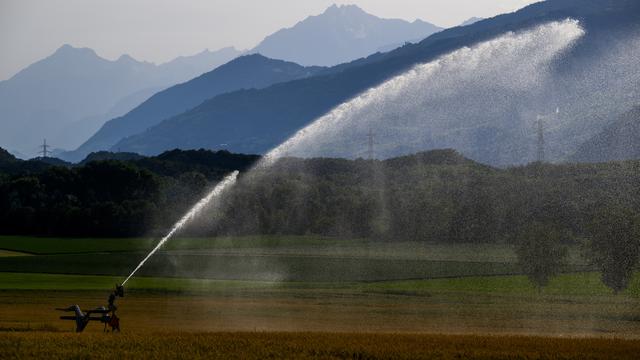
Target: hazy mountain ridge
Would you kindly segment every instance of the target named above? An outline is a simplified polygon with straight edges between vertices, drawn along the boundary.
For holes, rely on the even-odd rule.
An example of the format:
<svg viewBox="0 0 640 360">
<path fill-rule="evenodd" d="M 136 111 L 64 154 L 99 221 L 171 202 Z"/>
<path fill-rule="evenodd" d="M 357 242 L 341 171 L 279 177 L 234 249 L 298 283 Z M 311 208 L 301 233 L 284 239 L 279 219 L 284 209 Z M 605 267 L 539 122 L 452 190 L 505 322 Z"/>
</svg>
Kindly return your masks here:
<svg viewBox="0 0 640 360">
<path fill-rule="evenodd" d="M 475 17 L 471 17 L 460 24 L 459 26 L 466 26 L 471 25 L 479 21 L 481 21 L 485 19 L 486 18 Z"/>
<path fill-rule="evenodd" d="M 290 28 L 282 29 L 267 37 L 251 51 L 259 53 L 271 58 L 282 59 L 295 62 L 302 65 L 314 65 L 331 66 L 351 61 L 374 53 L 382 49 L 388 49 L 395 44 L 402 44 L 407 41 L 421 40 L 442 29 L 430 23 L 420 20 L 412 22 L 396 19 L 382 19 L 367 13 L 355 5 L 345 5 L 341 6 L 333 5 L 320 15 L 309 17 Z"/>
<path fill-rule="evenodd" d="M 627 160 L 640 159 L 640 106 L 628 112 L 617 118 L 615 122 L 608 126 L 601 132 L 582 144 L 571 158 L 572 161 L 579 162 L 589 162 L 593 163 L 620 160 Z"/>
<path fill-rule="evenodd" d="M 380 19 L 366 13 L 356 6 L 332 6 L 321 15 L 309 17 L 290 29 L 283 29 L 268 37 L 260 44 L 278 43 L 281 48 L 291 49 L 295 54 L 307 54 L 314 57 L 310 52 L 319 51 L 324 55 L 340 53 L 340 61 L 349 61 L 384 49 L 374 48 L 380 44 L 386 45 L 385 51 L 391 50 L 403 43 L 388 45 L 388 41 L 411 40 L 418 41 L 431 33 L 440 29 L 430 24 L 418 20 L 412 23 L 400 20 Z M 239 85 L 232 85 L 233 78 L 215 79 L 203 76 L 193 82 L 189 82 L 161 92 L 150 98 L 138 108 L 131 108 L 131 114 L 118 114 L 101 129 L 96 128 L 94 124 L 105 121 L 103 116 L 94 118 L 92 122 L 87 122 L 96 130 L 89 134 L 88 129 L 84 131 L 87 141 L 76 150 L 60 155 L 70 161 L 78 161 L 90 152 L 108 149 L 121 139 L 141 132 L 165 119 L 185 111 L 216 95 L 241 89 L 260 88 L 279 82 L 287 81 L 323 72 L 330 73 L 334 70 L 309 67 L 307 75 L 283 76 L 268 82 L 253 81 L 243 78 L 238 78 Z M 360 34 L 353 32 L 356 27 L 364 32 Z M 182 59 L 178 58 L 171 63 L 186 62 Z M 289 58 L 279 55 L 274 58 Z M 213 83 L 220 80 L 220 86 Z M 254 76 L 262 77 L 254 71 Z M 289 73 L 291 67 L 283 72 Z M 238 76 L 245 77 L 238 71 Z M 251 52 L 262 52 L 257 49 Z M 304 48 L 310 45 L 312 49 Z M 357 47 L 354 42 L 360 43 Z"/>
<path fill-rule="evenodd" d="M 75 151 L 63 154 L 63 158 L 73 161 L 78 161 L 91 152 L 108 149 L 115 145 L 121 139 L 142 132 L 168 118 L 188 110 L 217 95 L 241 89 L 263 88 L 273 84 L 311 76 L 324 69 L 319 67 L 303 67 L 294 63 L 278 60 L 269 59 L 261 55 L 256 54 L 243 56 L 198 77 L 184 83 L 176 85 L 154 95 L 142 104 L 123 116 L 109 121 L 95 134 Z"/>
<path fill-rule="evenodd" d="M 0 116 L 3 120 L 0 124 L 0 144 L 28 155 L 34 155 L 43 138 L 47 138 L 58 147 L 76 146 L 88 134 L 81 132 L 76 135 L 74 131 L 75 125 L 85 121 L 91 124 L 102 121 L 113 109 L 116 105 L 122 106 L 124 100 L 136 93 L 150 89 L 159 89 L 190 78 L 230 60 L 240 52 L 224 49 L 220 52 L 208 52 L 182 58 L 160 65 L 138 61 L 125 54 L 115 61 L 105 60 L 89 48 L 76 48 L 65 44 L 50 56 L 27 67 L 9 79 L 0 82 Z M 128 111 L 130 107 L 138 104 L 134 103 L 126 104 L 121 110 Z M 83 131 L 93 131 L 92 125 L 87 125 L 89 129 Z"/>
<path fill-rule="evenodd" d="M 122 116 L 138 106 L 148 99 L 156 93 L 163 90 L 165 87 L 153 87 L 146 89 L 140 90 L 125 97 L 116 102 L 110 110 L 104 114 L 87 117 L 64 126 L 51 136 L 50 139 L 53 144 L 67 144 L 72 149 L 80 145 L 85 141 L 96 133 L 108 120 Z M 55 151 L 55 155 L 65 154 L 68 150 L 68 148 L 61 151 Z"/>
<path fill-rule="evenodd" d="M 511 31 L 527 29 L 542 23 L 569 18 L 578 19 L 587 31 L 587 36 L 561 65 L 565 67 L 597 55 L 614 37 L 627 33 L 628 27 L 637 28 L 636 14 L 640 4 L 627 0 L 589 1 L 563 0 L 551 0 L 529 6 L 515 13 L 502 15 L 463 27 L 457 27 L 434 34 L 420 43 L 407 45 L 385 54 L 380 54 L 325 70 L 324 75 L 277 85 L 258 91 L 242 91 L 216 97 L 185 113 L 164 121 L 159 125 L 140 134 L 121 141 L 113 148 L 153 155 L 171 148 L 224 148 L 239 152 L 254 153 L 263 153 L 283 141 L 295 131 L 339 104 L 418 63 L 426 62 L 438 56 L 464 46 L 469 46 Z M 468 157 L 490 163 L 495 160 L 480 154 L 464 154 Z M 500 143 L 496 141 L 482 145 L 497 148 L 487 150 L 488 155 L 498 151 Z M 605 125 L 594 123 L 591 132 Z M 438 147 L 448 147 L 445 143 Z"/>
<path fill-rule="evenodd" d="M 2 148 L 0 148 L 0 163 L 9 163 L 18 161 L 18 159 L 9 152 L 6 150 Z"/>
</svg>

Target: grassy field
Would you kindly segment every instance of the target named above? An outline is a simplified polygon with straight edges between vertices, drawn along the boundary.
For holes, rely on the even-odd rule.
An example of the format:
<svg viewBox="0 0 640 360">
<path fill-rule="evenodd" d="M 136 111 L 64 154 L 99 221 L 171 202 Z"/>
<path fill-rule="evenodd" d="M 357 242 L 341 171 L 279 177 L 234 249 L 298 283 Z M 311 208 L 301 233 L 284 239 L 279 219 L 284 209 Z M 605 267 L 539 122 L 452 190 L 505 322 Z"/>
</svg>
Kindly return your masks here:
<svg viewBox="0 0 640 360">
<path fill-rule="evenodd" d="M 3 257 L 23 256 L 27 256 L 31 254 L 26 253 L 13 251 L 5 250 L 0 250 L 0 258 Z"/>
<path fill-rule="evenodd" d="M 54 274 L 21 273 L 0 273 L 0 290 L 39 290 L 62 291 L 79 291 L 108 290 L 118 283 L 122 282 L 123 278 L 112 276 L 74 275 Z M 300 283 L 281 283 L 250 281 L 234 281 L 199 279 L 168 278 L 134 277 L 127 285 L 127 291 L 135 290 L 146 291 L 187 293 L 198 292 L 213 292 L 228 289 L 257 289 L 278 287 L 285 288 L 292 288 L 318 286 L 318 284 Z"/>
<path fill-rule="evenodd" d="M 568 274 L 557 278 L 539 294 L 523 276 L 485 277 L 407 281 L 336 283 L 226 281 L 155 278 L 135 278 L 128 284 L 126 297 L 120 300 L 122 323 L 127 333 L 144 333 L 157 330 L 204 331 L 325 331 L 403 333 L 506 334 L 556 336 L 600 336 L 637 338 L 640 333 L 640 277 L 636 277 L 631 288 L 623 294 L 614 295 L 600 283 L 598 273 Z M 38 328 L 72 331 L 73 324 L 57 320 L 58 314 L 52 309 L 77 303 L 85 309 L 105 304 L 108 291 L 118 279 L 111 277 L 37 274 L 0 274 L 0 329 L 19 330 Z M 94 326 L 88 332 L 101 332 L 101 326 Z"/>
<path fill-rule="evenodd" d="M 516 264 L 504 263 L 407 260 L 395 259 L 282 255 L 270 255 L 174 254 L 160 253 L 148 262 L 138 275 L 145 276 L 195 278 L 235 280 L 272 281 L 347 282 L 454 277 L 480 275 L 501 275 L 519 273 Z M 0 272 L 17 272 L 110 275 L 125 277 L 138 263 L 144 257 L 145 253 L 93 254 L 54 255 L 0 258 Z"/>
<path fill-rule="evenodd" d="M 540 291 L 531 284 L 525 276 L 505 276 L 449 278 L 439 279 L 363 282 L 278 282 L 198 279 L 143 277 L 134 277 L 127 285 L 128 291 L 147 291 L 184 293 L 217 292 L 228 290 L 246 290 L 283 289 L 326 289 L 413 295 L 427 295 L 434 292 L 498 294 L 513 294 L 525 296 L 544 295 L 573 296 L 610 296 L 613 292 L 601 283 L 599 274 L 591 272 L 566 274 L 553 278 L 549 285 Z M 0 273 L 0 290 L 18 290 L 87 291 L 108 289 L 123 280 L 119 277 L 105 276 L 51 274 L 19 273 Z M 629 288 L 620 295 L 640 299 L 640 274 L 636 274 Z"/>
<path fill-rule="evenodd" d="M 313 237 L 266 237 L 174 239 L 141 270 L 140 275 L 144 276 L 263 281 L 350 282 L 357 281 L 373 281 L 519 274 L 513 249 L 506 245 L 474 245 L 468 244 L 448 245 L 413 243 L 372 242 L 363 240 L 341 240 Z M 56 239 L 17 237 L 1 237 L 0 248 L 15 252 L 28 252 L 36 255 L 29 257 L 0 257 L 0 272 L 22 272 L 126 276 L 146 254 L 146 250 L 153 245 L 150 239 Z M 587 269 L 580 261 L 578 248 L 571 250 L 573 260 L 567 271 L 583 271 Z"/>
<path fill-rule="evenodd" d="M 102 334 L 101 324 L 93 324 L 80 336 L 71 333 L 75 324 L 59 320 L 55 308 L 78 304 L 84 309 L 105 305 L 108 292 L 128 274 L 153 244 L 152 239 L 57 239 L 2 237 L 0 259 L 0 358 L 78 358 L 95 357 L 156 358 L 161 357 L 206 358 L 454 358 L 474 356 L 493 358 L 634 358 L 640 337 L 640 276 L 635 276 L 628 290 L 616 296 L 601 283 L 599 274 L 585 271 L 578 249 L 572 247 L 570 272 L 553 279 L 540 293 L 519 271 L 512 247 L 501 245 L 447 245 L 408 243 L 387 243 L 307 237 L 260 237 L 204 239 L 178 239 L 149 262 L 126 286 L 126 296 L 118 302 L 123 334 Z"/>
<path fill-rule="evenodd" d="M 408 242 L 377 242 L 360 239 L 341 239 L 306 236 L 249 236 L 229 238 L 175 238 L 168 242 L 163 249 L 170 252 L 188 252 L 195 249 L 200 255 L 205 249 L 208 253 L 249 255 L 254 254 L 282 254 L 325 256 L 407 259 L 439 261 L 482 262 L 501 262 L 512 263 L 518 261 L 512 246 L 500 244 L 439 244 Z M 0 249 L 41 255 L 62 254 L 133 252 L 147 252 L 154 246 L 158 239 L 144 238 L 127 238 L 121 239 L 99 238 L 52 238 L 9 236 L 0 236 Z M 578 265 L 585 263 L 580 256 L 580 249 L 572 246 L 569 250 L 570 263 Z"/>
<path fill-rule="evenodd" d="M 41 358 L 56 359 L 82 359 L 87 358 L 106 359 L 121 358 L 154 359 L 166 358 L 181 359 L 265 359 L 269 358 L 286 359 L 463 359 L 471 358 L 496 359 L 636 359 L 640 349 L 640 341 L 626 340 L 573 339 L 522 337 L 453 336 L 408 334 L 337 334 L 315 333 L 198 333 L 189 334 L 168 332 L 149 335 L 118 335 L 112 336 L 96 335 L 79 337 L 71 334 L 41 334 L 35 333 L 13 334 L 0 334 L 0 358 L 9 359 Z"/>
</svg>

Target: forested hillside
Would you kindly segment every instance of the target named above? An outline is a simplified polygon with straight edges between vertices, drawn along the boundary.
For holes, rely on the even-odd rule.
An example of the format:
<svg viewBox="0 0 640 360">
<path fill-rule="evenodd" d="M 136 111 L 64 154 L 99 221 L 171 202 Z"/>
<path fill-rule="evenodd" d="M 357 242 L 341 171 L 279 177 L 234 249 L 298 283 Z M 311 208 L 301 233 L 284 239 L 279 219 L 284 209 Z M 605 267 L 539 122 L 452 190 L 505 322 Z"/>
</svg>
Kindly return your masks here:
<svg viewBox="0 0 640 360">
<path fill-rule="evenodd" d="M 129 154 L 124 155 L 104 153 L 89 156 L 100 160 L 86 162 L 79 166 L 53 166 L 51 161 L 21 161 L 14 158 L 0 158 L 0 227 L 2 234 L 24 234 L 50 236 L 128 236 L 152 234 L 155 229 L 161 230 L 181 216 L 211 184 L 232 170 L 245 170 L 257 160 L 257 156 L 231 154 L 227 152 L 195 151 L 184 151 L 175 150 L 150 158 L 134 157 Z M 134 160 L 113 160 L 128 157 Z"/>
<path fill-rule="evenodd" d="M 536 223 L 563 234 L 563 242 L 572 243 L 585 238 L 590 225 L 604 214 L 619 211 L 637 214 L 640 210 L 640 161 L 569 165 L 534 164 L 501 170 L 476 163 L 451 150 L 439 150 L 381 161 L 333 159 L 282 159 L 273 167 L 241 175 L 240 181 L 223 200 L 221 222 L 212 221 L 213 212 L 206 212 L 202 219 L 187 230 L 190 235 L 243 234 L 311 234 L 392 241 L 398 240 L 469 243 L 509 242 Z M 51 166 L 35 171 L 0 175 L 0 228 L 3 234 L 101 236 L 129 236 L 160 233 L 165 230 L 211 186 L 225 174 L 233 170 L 247 171 L 259 157 L 221 152 L 176 150 L 154 157 L 126 161 L 110 160 L 90 162 L 73 168 Z"/>
</svg>

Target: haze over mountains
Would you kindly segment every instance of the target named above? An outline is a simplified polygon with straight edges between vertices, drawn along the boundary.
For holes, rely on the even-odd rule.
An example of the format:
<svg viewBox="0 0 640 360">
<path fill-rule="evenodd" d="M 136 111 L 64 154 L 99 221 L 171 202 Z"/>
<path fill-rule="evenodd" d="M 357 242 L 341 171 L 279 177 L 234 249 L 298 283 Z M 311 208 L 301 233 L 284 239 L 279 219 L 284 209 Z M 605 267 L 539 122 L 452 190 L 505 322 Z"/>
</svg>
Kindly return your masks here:
<svg viewBox="0 0 640 360">
<path fill-rule="evenodd" d="M 57 149 L 74 149 L 88 139 L 108 120 L 121 117 L 163 89 L 189 80 L 201 74 L 208 72 L 242 54 L 234 48 L 225 48 L 214 52 L 206 51 L 196 55 L 179 57 L 170 62 L 159 65 L 137 61 L 126 54 L 116 61 L 101 59 L 92 49 L 79 49 L 66 45 L 48 57 L 26 68 L 10 79 L 0 82 L 0 144 L 17 154 L 27 157 L 36 155 L 44 137 Z M 408 22 L 400 20 L 379 19 L 354 6 L 332 6 L 321 15 L 310 17 L 290 29 L 285 29 L 266 38 L 253 52 L 261 52 L 277 59 L 292 60 L 294 54 L 308 54 L 309 63 L 336 63 L 350 61 L 373 53 L 385 47 L 389 50 L 406 41 L 424 38 L 440 28 L 422 21 Z M 190 94 L 174 100 L 165 93 L 161 98 L 167 102 L 164 113 L 157 112 L 158 118 L 150 122 L 137 121 L 139 116 L 125 117 L 121 122 L 133 119 L 130 131 L 117 132 L 111 124 L 107 130 L 115 140 L 111 141 L 101 133 L 90 140 L 88 144 L 74 153 L 62 155 L 78 160 L 78 154 L 87 155 L 87 151 L 106 149 L 122 137 L 132 135 L 165 118 L 186 110 L 215 95 L 239 89 L 235 85 L 216 84 L 202 85 L 206 78 L 199 81 L 201 94 L 192 89 Z M 253 82 L 240 80 L 235 83 L 242 88 L 262 87 L 273 83 L 262 78 Z M 279 78 L 273 77 L 272 82 L 292 80 L 286 75 Z M 319 52 L 324 56 L 316 61 L 314 56 Z"/>
<path fill-rule="evenodd" d="M 107 123 L 76 150 L 60 154 L 62 158 L 72 161 L 79 161 L 91 152 L 109 149 L 122 139 L 139 133 L 167 118 L 188 110 L 217 95 L 242 89 L 263 88 L 273 84 L 311 76 L 323 69 L 315 67 L 301 67 L 296 64 L 270 60 L 263 56 L 258 55 L 226 64 L 224 68 L 160 92 L 126 115 L 114 118 Z M 333 5 L 321 15 L 309 17 L 292 28 L 282 30 L 268 37 L 250 53 L 260 53 L 276 59 L 294 60 L 296 54 L 307 54 L 309 60 L 314 59 L 321 53 L 322 57 L 308 63 L 334 63 L 350 61 L 376 52 L 383 44 L 394 48 L 409 40 L 421 39 L 440 29 L 423 21 L 408 22 L 401 20 L 392 20 L 382 19 L 368 14 L 356 6 L 337 6 Z M 353 33 L 354 29 L 359 29 L 357 34 Z"/>
<path fill-rule="evenodd" d="M 443 54 L 513 31 L 528 29 L 535 25 L 571 18 L 578 20 L 587 33 L 574 48 L 552 67 L 550 76 L 558 76 L 553 86 L 536 101 L 537 108 L 515 102 L 513 111 L 506 111 L 498 116 L 486 118 L 480 125 L 467 126 L 462 119 L 455 119 L 458 125 L 447 130 L 449 135 L 462 130 L 466 139 L 471 139 L 473 146 L 464 150 L 464 155 L 481 162 L 497 165 L 516 164 L 535 160 L 536 133 L 533 126 L 537 114 L 543 114 L 562 106 L 561 119 L 547 129 L 548 160 L 563 160 L 575 152 L 580 144 L 600 132 L 619 115 L 637 104 L 638 73 L 632 66 L 636 52 L 624 51 L 612 52 L 612 43 L 618 43 L 623 50 L 627 42 L 639 33 L 640 4 L 630 0 L 579 1 L 575 0 L 549 0 L 525 8 L 515 13 L 440 32 L 415 45 L 408 45 L 389 53 L 376 55 L 328 70 L 313 77 L 275 85 L 261 90 L 245 90 L 218 96 L 189 111 L 166 120 L 142 133 L 122 140 L 112 148 L 148 154 L 156 154 L 171 148 L 225 148 L 236 152 L 263 153 L 288 138 L 297 130 L 358 94 L 420 63 L 428 62 Z M 434 139 L 430 146 L 442 148 L 458 145 L 444 137 Z M 603 90 L 599 84 L 607 78 L 610 86 Z M 367 136 L 363 131 L 361 142 Z M 482 92 L 482 87 L 472 91 Z M 342 154 L 349 157 L 357 154 Z"/>
<path fill-rule="evenodd" d="M 230 48 L 212 52 L 206 51 L 190 57 L 183 57 L 161 65 L 138 61 L 126 55 L 114 61 L 103 59 L 90 49 L 64 45 L 50 56 L 29 66 L 11 78 L 0 83 L 0 144 L 9 149 L 30 156 L 35 155 L 44 137 L 56 147 L 69 148 L 77 146 L 99 127 L 107 118 L 123 114 L 160 89 L 191 78 L 229 61 L 240 53 L 234 49 Z"/>
<path fill-rule="evenodd" d="M 71 152 L 60 154 L 61 158 L 71 161 L 79 161 L 92 152 L 109 149 L 122 139 L 139 133 L 158 124 L 163 120 L 186 111 L 217 95 L 242 89 L 257 89 L 266 87 L 273 84 L 311 76 L 323 69 L 318 67 L 303 67 L 294 63 L 269 59 L 261 55 L 255 54 L 240 57 L 226 64 L 187 82 L 169 88 L 154 95 L 137 107 L 125 115 L 108 121 L 101 129 L 76 150 Z"/>
<path fill-rule="evenodd" d="M 409 41 L 420 40 L 443 29 L 430 23 L 420 20 L 412 22 L 396 19 L 382 19 L 367 13 L 355 5 L 333 5 L 322 14 L 309 17 L 290 28 L 283 29 L 267 37 L 251 51 L 271 58 L 288 60 L 307 66 L 315 65 L 324 66 L 331 66 L 347 62 L 370 55 L 382 49 Z"/>
</svg>

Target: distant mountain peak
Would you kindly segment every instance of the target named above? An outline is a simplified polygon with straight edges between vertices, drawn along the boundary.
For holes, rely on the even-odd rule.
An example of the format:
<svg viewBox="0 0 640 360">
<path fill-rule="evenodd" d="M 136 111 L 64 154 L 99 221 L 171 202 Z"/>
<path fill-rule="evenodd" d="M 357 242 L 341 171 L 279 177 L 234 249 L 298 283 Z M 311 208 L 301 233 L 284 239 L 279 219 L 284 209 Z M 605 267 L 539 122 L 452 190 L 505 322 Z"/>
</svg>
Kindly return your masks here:
<svg viewBox="0 0 640 360">
<path fill-rule="evenodd" d="M 356 5 L 352 4 L 339 5 L 333 4 L 325 10 L 324 14 L 331 14 L 344 15 L 357 13 L 360 14 L 367 14 L 365 11 Z"/>
<path fill-rule="evenodd" d="M 259 53 L 253 53 L 249 54 L 240 56 L 235 60 L 238 61 L 242 61 L 258 59 L 261 60 L 265 60 L 270 59 L 265 56 Z"/>
<path fill-rule="evenodd" d="M 120 56 L 117 61 L 120 62 L 134 63 L 138 62 L 138 61 L 134 59 L 134 58 L 127 54 L 124 54 Z"/>
<path fill-rule="evenodd" d="M 72 45 L 68 44 L 64 44 L 58 48 L 56 52 L 59 52 L 70 51 L 74 49 L 75 49 Z"/>
<path fill-rule="evenodd" d="M 339 9 L 338 5 L 334 3 L 326 9 L 325 10 L 323 13 L 323 14 L 327 14 L 334 13 L 339 11 Z"/>
<path fill-rule="evenodd" d="M 368 13 L 356 5 L 338 5 L 334 4 L 318 15 L 310 16 L 290 28 L 282 29 L 264 39 L 252 52 L 258 52 L 270 58 L 291 61 L 304 66 L 331 66 L 352 61 L 376 53 L 378 49 L 394 44 L 402 44 L 408 41 L 421 40 L 443 29 L 424 21 L 418 20 L 411 22 L 398 19 L 383 19 Z"/>
<path fill-rule="evenodd" d="M 207 48 L 193 55 L 181 55 L 170 61 L 178 61 L 191 59 L 200 57 L 220 54 L 231 53 L 235 56 L 242 53 L 233 46 L 227 46 L 229 47 L 224 47 L 217 50 L 211 50 Z"/>
<path fill-rule="evenodd" d="M 64 44 L 56 50 L 52 56 L 67 56 L 82 55 L 86 55 L 94 57 L 99 57 L 93 49 L 84 47 L 74 47 L 69 44 Z"/>
</svg>

